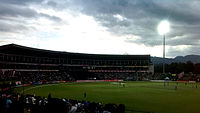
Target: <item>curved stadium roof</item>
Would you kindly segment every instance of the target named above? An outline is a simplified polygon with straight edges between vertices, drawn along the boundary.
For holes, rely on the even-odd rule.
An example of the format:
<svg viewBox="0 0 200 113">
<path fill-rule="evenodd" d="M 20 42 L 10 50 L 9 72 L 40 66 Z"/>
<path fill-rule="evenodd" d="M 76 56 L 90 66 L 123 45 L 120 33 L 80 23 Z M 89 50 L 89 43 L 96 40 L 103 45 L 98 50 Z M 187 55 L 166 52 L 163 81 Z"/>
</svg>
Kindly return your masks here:
<svg viewBox="0 0 200 113">
<path fill-rule="evenodd" d="M 99 54 L 93 54 L 79 53 L 65 52 L 57 51 L 47 50 L 35 48 L 23 46 L 15 44 L 10 44 L 6 45 L 0 46 L 0 53 L 9 54 L 21 55 L 28 56 L 44 57 L 63 58 L 83 59 L 96 59 L 119 60 L 150 60 L 150 55 L 117 55 Z"/>
</svg>

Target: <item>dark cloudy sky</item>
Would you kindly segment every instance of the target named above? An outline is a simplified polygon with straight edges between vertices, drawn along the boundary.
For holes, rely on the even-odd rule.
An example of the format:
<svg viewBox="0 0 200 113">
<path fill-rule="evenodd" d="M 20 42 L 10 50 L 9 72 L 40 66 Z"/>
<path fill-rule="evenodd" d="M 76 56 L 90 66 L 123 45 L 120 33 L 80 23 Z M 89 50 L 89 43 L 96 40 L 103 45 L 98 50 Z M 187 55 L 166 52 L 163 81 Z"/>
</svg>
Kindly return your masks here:
<svg viewBox="0 0 200 113">
<path fill-rule="evenodd" d="M 84 53 L 107 54 L 149 54 L 152 56 L 162 56 L 162 36 L 158 34 L 157 29 L 158 24 L 163 20 L 168 20 L 170 23 L 170 32 L 166 34 L 166 56 L 169 57 L 182 56 L 190 54 L 196 54 L 200 55 L 200 1 L 196 0 L 0 0 L 0 45 L 14 43 L 26 46 L 44 49 L 63 51 Z"/>
</svg>

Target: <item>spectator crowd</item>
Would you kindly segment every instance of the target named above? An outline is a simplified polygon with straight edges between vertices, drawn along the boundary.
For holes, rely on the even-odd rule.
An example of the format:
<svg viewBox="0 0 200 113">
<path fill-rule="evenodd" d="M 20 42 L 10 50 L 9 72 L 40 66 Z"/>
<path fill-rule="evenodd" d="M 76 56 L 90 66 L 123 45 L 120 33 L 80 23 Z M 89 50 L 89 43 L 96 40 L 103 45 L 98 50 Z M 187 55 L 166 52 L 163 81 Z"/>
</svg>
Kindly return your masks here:
<svg viewBox="0 0 200 113">
<path fill-rule="evenodd" d="M 75 79 L 72 76 L 65 72 L 16 72 L 12 75 L 14 76 L 9 76 L 9 74 L 5 73 L 0 75 L 0 81 L 24 81 L 26 83 L 43 82 L 52 81 L 72 81 Z"/>
<path fill-rule="evenodd" d="M 102 105 L 101 103 L 85 101 L 83 99 L 82 101 L 70 99 L 63 98 L 63 99 L 56 98 L 52 98 L 50 93 L 47 98 L 33 95 L 28 95 L 24 96 L 19 94 L 11 93 L 1 93 L 0 98 L 0 113 L 25 113 L 23 112 L 30 113 L 124 113 L 125 111 L 125 106 L 122 104 L 118 105 L 118 106 L 115 104 L 110 104 Z"/>
</svg>

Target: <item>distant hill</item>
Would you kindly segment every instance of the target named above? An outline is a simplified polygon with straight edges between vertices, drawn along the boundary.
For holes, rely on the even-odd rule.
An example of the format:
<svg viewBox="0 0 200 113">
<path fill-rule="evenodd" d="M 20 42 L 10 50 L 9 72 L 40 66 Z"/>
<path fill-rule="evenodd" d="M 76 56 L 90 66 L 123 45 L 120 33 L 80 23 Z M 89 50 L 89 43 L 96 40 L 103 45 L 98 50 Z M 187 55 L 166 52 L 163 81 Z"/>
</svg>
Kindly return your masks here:
<svg viewBox="0 0 200 113">
<path fill-rule="evenodd" d="M 186 56 L 178 56 L 174 58 L 165 58 L 165 62 L 166 64 L 170 64 L 174 62 L 178 62 L 176 63 L 180 62 L 187 63 L 185 62 L 190 61 L 194 63 L 200 63 L 200 55 L 188 55 Z M 163 62 L 163 58 L 159 57 L 151 57 L 151 61 L 152 61 L 154 65 L 162 64 Z"/>
</svg>

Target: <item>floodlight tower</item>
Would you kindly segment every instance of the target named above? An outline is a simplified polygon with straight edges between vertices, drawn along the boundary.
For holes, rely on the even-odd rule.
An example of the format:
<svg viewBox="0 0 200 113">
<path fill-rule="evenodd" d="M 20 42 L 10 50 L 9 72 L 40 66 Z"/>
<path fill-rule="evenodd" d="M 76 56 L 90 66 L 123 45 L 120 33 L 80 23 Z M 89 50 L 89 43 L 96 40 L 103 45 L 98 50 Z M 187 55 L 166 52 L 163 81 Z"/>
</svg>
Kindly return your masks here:
<svg viewBox="0 0 200 113">
<path fill-rule="evenodd" d="M 165 74 L 165 38 L 166 32 L 167 34 L 170 30 L 170 25 L 168 21 L 166 20 L 164 20 L 160 22 L 158 26 L 158 31 L 160 35 L 163 35 L 163 74 Z"/>
</svg>

